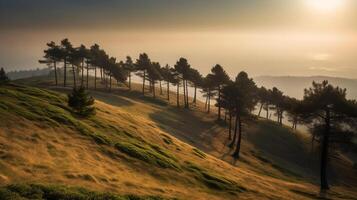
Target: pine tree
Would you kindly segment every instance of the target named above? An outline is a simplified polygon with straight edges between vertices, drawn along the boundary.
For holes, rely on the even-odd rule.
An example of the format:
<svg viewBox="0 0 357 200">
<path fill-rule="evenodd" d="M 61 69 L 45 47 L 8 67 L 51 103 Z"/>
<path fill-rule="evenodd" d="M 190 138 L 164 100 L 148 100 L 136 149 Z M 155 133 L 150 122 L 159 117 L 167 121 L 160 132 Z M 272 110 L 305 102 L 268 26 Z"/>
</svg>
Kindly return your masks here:
<svg viewBox="0 0 357 200">
<path fill-rule="evenodd" d="M 9 79 L 7 75 L 6 74 L 5 70 L 2 68 L 0 70 L 0 84 L 3 84 L 9 82 Z"/>
<path fill-rule="evenodd" d="M 215 85 L 215 90 L 217 90 L 218 94 L 217 104 L 218 110 L 218 120 L 221 120 L 221 104 L 220 106 L 221 90 L 222 86 L 227 83 L 230 79 L 228 75 L 221 65 L 217 64 L 211 69 L 211 70 L 213 77 L 213 78 Z"/>
<path fill-rule="evenodd" d="M 81 87 L 77 88 L 73 88 L 72 93 L 70 94 L 68 94 L 68 106 L 70 106 L 76 114 L 81 115 L 79 116 L 87 117 L 95 114 L 95 109 L 93 106 L 94 102 L 94 98 L 88 94 L 88 93 L 82 85 Z"/>
<path fill-rule="evenodd" d="M 356 132 L 355 125 L 356 127 L 357 113 L 357 105 L 355 101 L 349 100 L 346 99 L 346 89 L 335 87 L 328 83 L 328 81 L 324 81 L 320 83 L 313 82 L 312 87 L 305 90 L 303 105 L 300 109 L 300 112 L 304 118 L 305 122 L 312 126 L 312 133 L 314 133 L 314 137 L 318 137 L 321 143 L 320 176 L 320 185 L 321 191 L 329 189 L 327 178 L 327 167 L 329 152 L 331 145 L 332 139 L 336 139 L 340 140 L 342 135 L 349 134 L 351 131 Z"/>
</svg>

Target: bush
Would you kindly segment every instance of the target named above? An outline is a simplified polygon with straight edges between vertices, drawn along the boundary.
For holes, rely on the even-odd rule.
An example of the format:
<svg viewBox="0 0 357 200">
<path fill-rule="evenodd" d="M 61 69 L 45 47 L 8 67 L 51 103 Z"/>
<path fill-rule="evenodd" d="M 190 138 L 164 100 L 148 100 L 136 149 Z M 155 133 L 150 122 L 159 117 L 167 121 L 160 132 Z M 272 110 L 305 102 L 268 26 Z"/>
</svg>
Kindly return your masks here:
<svg viewBox="0 0 357 200">
<path fill-rule="evenodd" d="M 0 84 L 6 83 L 9 82 L 9 79 L 5 72 L 5 71 L 2 67 L 0 70 Z"/>
<path fill-rule="evenodd" d="M 86 117 L 95 114 L 95 109 L 93 106 L 94 102 L 94 98 L 88 94 L 88 93 L 84 87 L 77 88 L 73 88 L 73 89 L 72 93 L 68 95 L 68 106 L 70 106 L 76 114 Z"/>
</svg>

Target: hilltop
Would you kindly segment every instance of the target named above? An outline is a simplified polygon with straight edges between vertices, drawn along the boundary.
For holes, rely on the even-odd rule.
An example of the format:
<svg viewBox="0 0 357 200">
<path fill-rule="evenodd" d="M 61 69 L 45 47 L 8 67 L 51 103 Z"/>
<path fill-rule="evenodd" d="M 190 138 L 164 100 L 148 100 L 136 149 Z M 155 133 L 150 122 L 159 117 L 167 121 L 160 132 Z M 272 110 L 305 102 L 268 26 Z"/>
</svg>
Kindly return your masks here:
<svg viewBox="0 0 357 200">
<path fill-rule="evenodd" d="M 66 94 L 70 89 L 48 87 L 47 80 L 30 79 L 0 87 L 0 183 L 3 187 L 0 191 L 0 195 L 18 195 L 27 196 L 31 194 L 94 195 L 104 198 L 102 192 L 110 192 L 118 198 L 136 198 L 221 199 L 294 199 L 304 199 L 319 198 L 316 172 L 317 160 L 309 159 L 314 152 L 310 152 L 308 138 L 303 134 L 291 131 L 288 127 L 281 127 L 272 122 L 261 119 L 248 122 L 243 137 L 242 155 L 240 160 L 233 160 L 227 147 L 227 132 L 225 126 L 215 123 L 216 115 L 203 112 L 201 103 L 189 110 L 179 109 L 161 99 L 154 100 L 150 97 L 143 97 L 136 91 L 129 92 L 121 88 L 117 88 L 110 94 L 101 89 L 90 92 L 96 99 L 97 114 L 89 119 L 80 118 L 72 113 L 66 103 Z M 340 174 L 341 179 L 334 180 L 332 190 L 327 194 L 329 198 L 338 199 L 355 198 L 357 194 L 353 190 L 356 182 L 353 178 L 345 179 L 353 173 L 350 163 L 333 169 L 344 169 L 344 173 Z M 29 87 L 19 84 L 19 82 L 34 85 Z"/>
</svg>

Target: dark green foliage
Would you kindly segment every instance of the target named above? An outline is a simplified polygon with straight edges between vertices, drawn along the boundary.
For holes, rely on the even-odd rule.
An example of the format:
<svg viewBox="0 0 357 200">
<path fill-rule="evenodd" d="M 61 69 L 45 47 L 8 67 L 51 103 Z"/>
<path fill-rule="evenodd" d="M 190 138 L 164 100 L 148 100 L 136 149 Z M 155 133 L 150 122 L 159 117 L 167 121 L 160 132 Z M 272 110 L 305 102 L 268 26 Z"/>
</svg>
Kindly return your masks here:
<svg viewBox="0 0 357 200">
<path fill-rule="evenodd" d="M 229 76 L 228 75 L 221 65 L 217 64 L 211 70 L 212 73 L 215 86 L 215 90 L 219 91 L 218 92 L 217 106 L 218 108 L 218 120 L 221 120 L 221 106 L 220 102 L 221 96 L 221 89 L 223 85 L 228 83 L 230 80 Z"/>
<path fill-rule="evenodd" d="M 83 188 L 72 187 L 60 186 L 47 185 L 39 184 L 13 184 L 0 188 L 0 200 L 28 200 L 32 199 L 41 200 L 154 200 L 165 199 L 158 196 L 148 196 L 126 195 L 119 195 L 111 193 L 105 192 L 96 192 L 87 190 Z"/>
<path fill-rule="evenodd" d="M 255 83 L 253 79 L 249 78 L 247 72 L 241 71 L 237 76 L 234 83 L 231 81 L 222 88 L 221 99 L 220 101 L 223 107 L 229 111 L 230 115 L 230 124 L 231 122 L 231 116 L 235 114 L 234 130 L 234 134 L 232 142 L 228 145 L 233 148 L 237 135 L 237 129 L 238 131 L 238 139 L 236 145 L 236 149 L 233 155 L 235 158 L 239 158 L 240 149 L 241 145 L 242 131 L 243 126 L 242 125 L 243 118 L 249 117 L 257 102 L 257 88 Z M 231 123 L 229 126 L 230 133 L 231 131 Z"/>
<path fill-rule="evenodd" d="M 130 156 L 146 162 L 152 164 L 154 164 L 160 167 L 165 168 L 170 168 L 178 170 L 180 169 L 178 162 L 177 164 L 177 159 L 172 155 L 165 151 L 161 148 L 157 146 L 152 146 L 150 147 L 144 144 L 141 144 L 137 142 L 135 143 L 121 142 L 114 145 L 120 151 L 129 155 Z"/>
<path fill-rule="evenodd" d="M 0 84 L 3 84 L 9 82 L 9 79 L 5 72 L 5 71 L 2 67 L 0 70 Z"/>
<path fill-rule="evenodd" d="M 320 166 L 321 190 L 330 189 L 327 180 L 327 167 L 330 145 L 331 142 L 336 142 L 340 140 L 340 142 L 350 142 L 351 135 L 356 135 L 357 105 L 355 101 L 347 100 L 346 97 L 346 89 L 335 87 L 324 80 L 322 83 L 313 82 L 311 88 L 305 90 L 304 97 L 300 111 L 301 114 L 304 118 L 305 122 L 311 126 L 314 140 L 317 137 L 321 143 L 321 153 Z"/>
<path fill-rule="evenodd" d="M 86 91 L 84 87 L 80 87 L 79 89 L 75 88 L 74 87 L 72 93 L 68 95 L 68 106 L 70 106 L 76 114 L 85 117 L 96 114 L 95 113 L 95 109 L 93 106 L 94 102 L 94 98 L 90 96 L 89 95 L 87 91 Z"/>
<path fill-rule="evenodd" d="M 128 77 L 127 76 L 127 72 L 125 68 L 124 67 L 124 63 L 115 63 L 115 62 L 111 64 L 110 70 L 111 74 L 116 80 L 120 82 L 124 82 L 126 81 Z"/>
<path fill-rule="evenodd" d="M 138 71 L 136 75 L 137 75 L 143 78 L 142 88 L 142 92 L 144 95 L 145 91 L 145 81 L 147 78 L 147 69 L 150 68 L 151 64 L 151 61 L 146 53 L 142 53 L 144 54 L 140 54 L 138 59 L 137 59 L 135 64 L 136 68 Z"/>
<path fill-rule="evenodd" d="M 180 82 L 180 78 L 183 82 L 183 86 L 184 92 L 183 91 L 184 98 L 184 102 L 185 108 L 189 108 L 188 97 L 188 82 L 190 79 L 190 72 L 191 67 L 187 60 L 187 59 L 181 57 L 176 63 L 174 67 L 176 74 L 177 72 L 178 83 Z"/>
</svg>

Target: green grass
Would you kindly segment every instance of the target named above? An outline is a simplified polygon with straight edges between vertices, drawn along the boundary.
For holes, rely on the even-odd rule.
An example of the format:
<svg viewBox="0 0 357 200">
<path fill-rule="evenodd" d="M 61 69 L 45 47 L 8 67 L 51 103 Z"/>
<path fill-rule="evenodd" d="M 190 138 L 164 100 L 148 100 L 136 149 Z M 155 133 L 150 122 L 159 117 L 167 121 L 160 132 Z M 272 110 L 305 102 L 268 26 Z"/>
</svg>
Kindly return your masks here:
<svg viewBox="0 0 357 200">
<path fill-rule="evenodd" d="M 180 166 L 175 157 L 168 152 L 161 148 L 157 146 L 153 145 L 147 145 L 142 143 L 134 142 L 136 143 L 124 142 L 120 142 L 114 145 L 120 151 L 132 157 L 143 161 L 148 163 L 153 164 L 162 168 L 169 168 L 177 170 L 180 170 Z"/>
<path fill-rule="evenodd" d="M 208 170 L 206 170 L 192 163 L 188 162 L 187 161 L 186 169 L 191 172 L 194 173 L 195 178 L 201 182 L 202 182 L 207 186 L 212 189 L 225 191 L 234 192 L 232 193 L 246 191 L 247 189 L 242 186 L 239 185 L 233 181 L 227 178 L 217 174 Z"/>
<path fill-rule="evenodd" d="M 0 110 L 0 114 L 5 118 L 10 116 L 22 117 L 31 121 L 41 123 L 41 126 L 56 127 L 65 126 L 78 131 L 82 134 L 91 137 L 96 142 L 100 144 L 111 144 L 110 140 L 103 134 L 95 131 L 86 123 L 81 119 L 71 113 L 71 109 L 67 106 L 66 97 L 62 94 L 46 90 L 30 87 L 21 86 L 19 85 L 10 84 L 0 88 Z"/>
<path fill-rule="evenodd" d="M 148 196 L 126 195 L 119 195 L 111 193 L 96 192 L 87 190 L 87 189 L 75 187 L 57 186 L 52 185 L 34 184 L 13 184 L 0 188 L 0 200 L 28 200 L 32 199 L 41 200 L 164 200 L 164 198 L 157 196 Z"/>
</svg>

